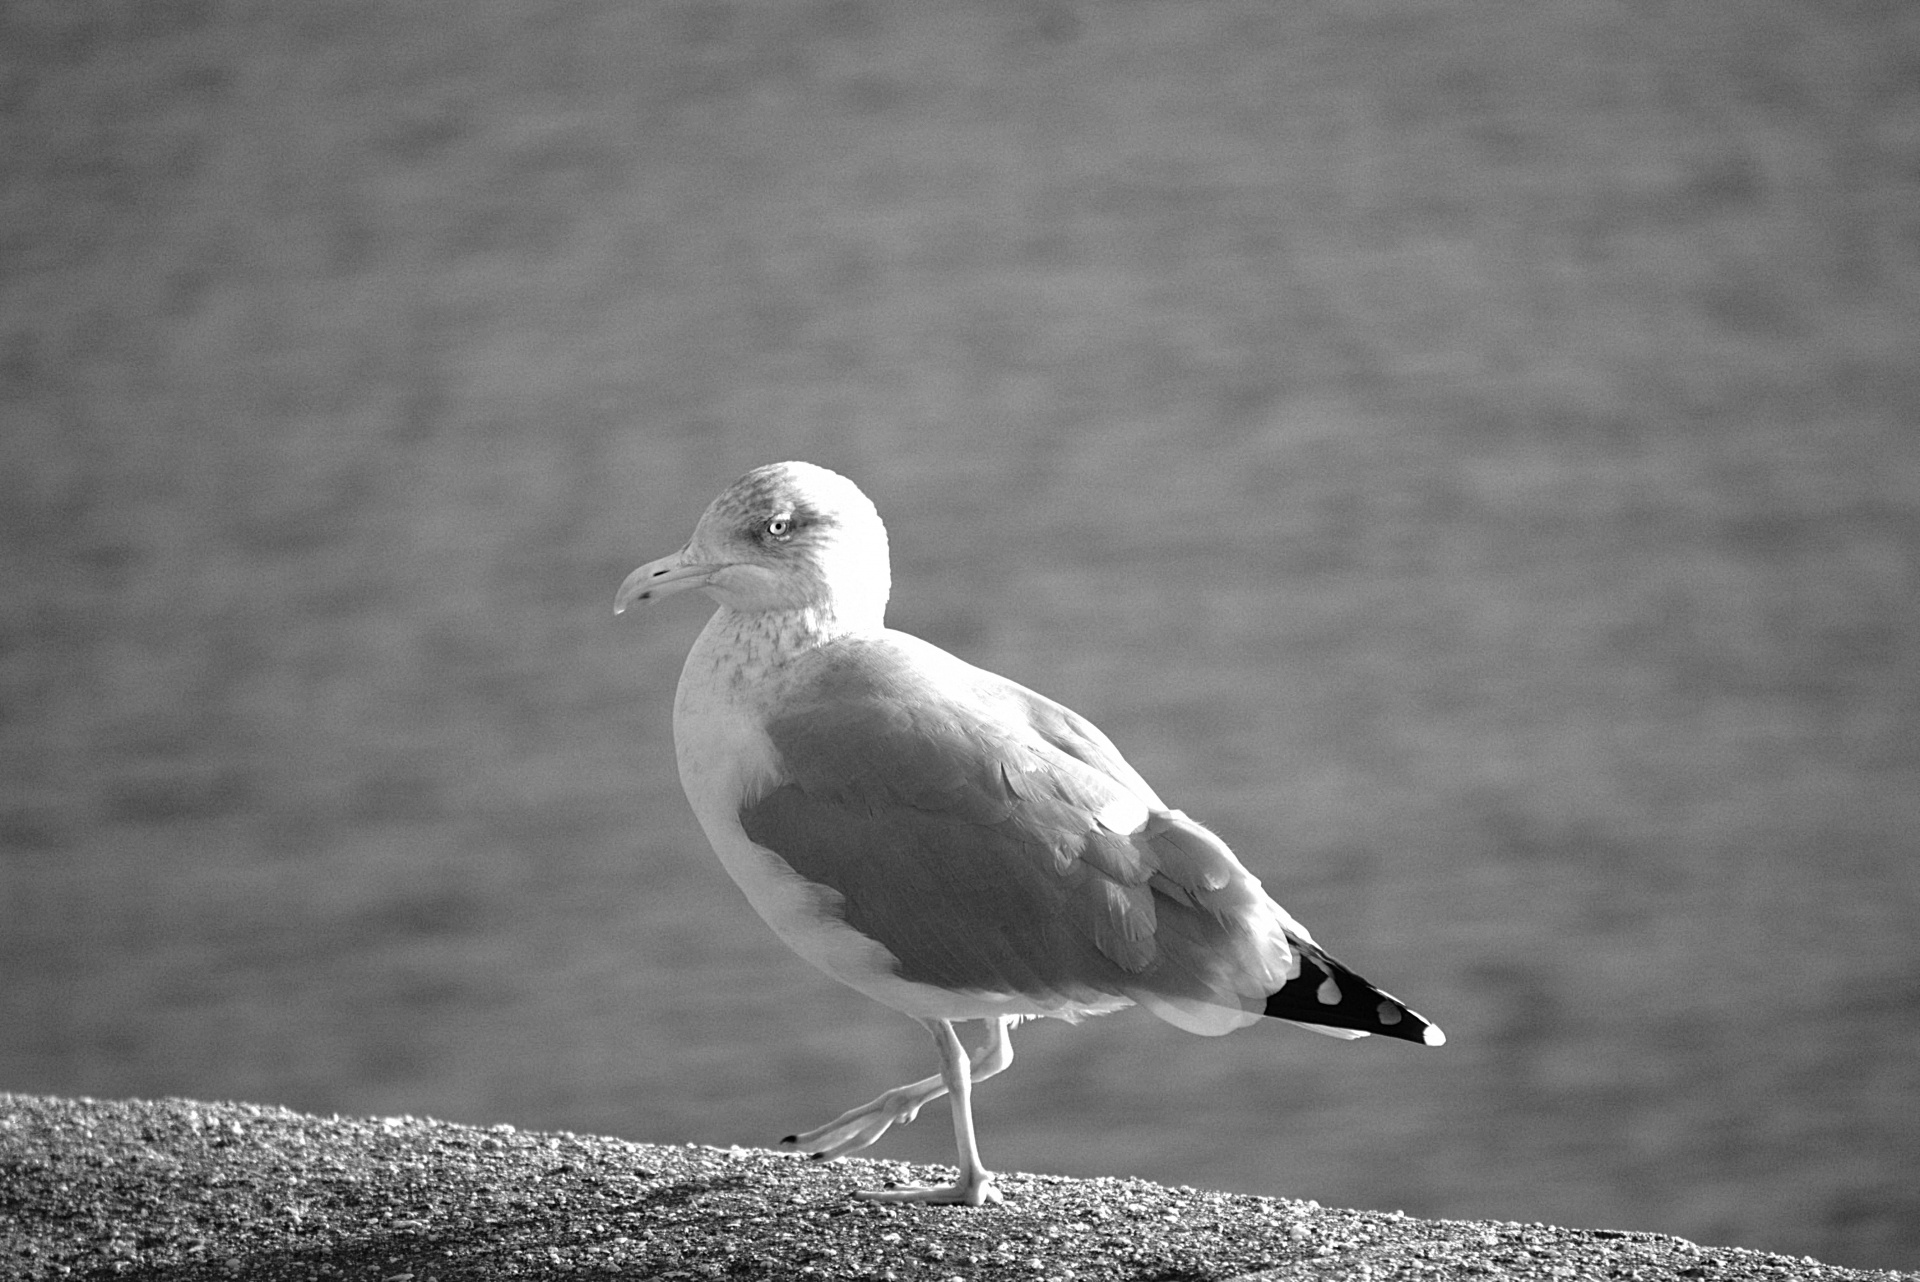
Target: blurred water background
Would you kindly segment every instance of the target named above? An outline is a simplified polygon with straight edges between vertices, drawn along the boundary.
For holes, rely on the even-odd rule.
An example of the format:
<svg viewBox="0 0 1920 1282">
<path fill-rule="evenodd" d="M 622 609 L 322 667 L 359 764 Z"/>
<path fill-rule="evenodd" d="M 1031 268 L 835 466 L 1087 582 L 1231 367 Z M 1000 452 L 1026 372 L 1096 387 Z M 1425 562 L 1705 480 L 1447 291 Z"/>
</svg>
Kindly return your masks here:
<svg viewBox="0 0 1920 1282">
<path fill-rule="evenodd" d="M 0 8 L 0 682 L 0 1089 L 110 1096 L 177 1094 L 708 1142 L 766 1144 L 931 1068 L 920 1031 L 789 957 L 713 863 L 679 793 L 670 750 L 670 692 L 705 603 L 681 599 L 616 624 L 609 596 L 631 566 L 679 546 L 706 500 L 751 464 L 802 456 L 854 475 L 891 521 L 896 624 L 1062 699 L 1100 721 L 1169 799 L 1216 827 L 1333 950 L 1446 1026 L 1447 1049 L 1337 1043 L 1276 1027 L 1198 1040 L 1138 1014 L 1021 1030 L 1016 1067 L 977 1096 L 986 1159 L 1004 1169 L 1123 1174 L 1412 1212 L 1652 1229 L 1866 1265 L 1920 1267 L 1920 654 L 1920 7 L 1897 3 L 957 2 L 23 1 Z M 949 1128 L 939 1117 L 887 1137 L 881 1155 L 947 1161 Z"/>
</svg>

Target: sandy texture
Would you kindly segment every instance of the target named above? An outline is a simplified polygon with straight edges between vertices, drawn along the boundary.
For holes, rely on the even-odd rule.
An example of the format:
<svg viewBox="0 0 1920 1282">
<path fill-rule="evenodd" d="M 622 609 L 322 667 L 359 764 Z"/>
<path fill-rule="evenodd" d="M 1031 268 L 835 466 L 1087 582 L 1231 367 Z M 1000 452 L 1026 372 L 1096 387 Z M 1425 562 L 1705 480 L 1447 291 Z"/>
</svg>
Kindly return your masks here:
<svg viewBox="0 0 1920 1282">
<path fill-rule="evenodd" d="M 824 1165 L 772 1151 L 647 1145 L 600 1137 L 468 1127 L 418 1118 L 319 1118 L 271 1107 L 178 1100 L 114 1102 L 0 1094 L 0 1277 L 24 1280 L 80 1277 L 442 1280 L 503 1277 L 1192 1279 L 1541 1277 L 1568 1278 L 1842 1279 L 1899 1277 L 1740 1249 L 1704 1248 L 1672 1236 L 1501 1223 L 1438 1221 L 1124 1180 L 1007 1175 L 1008 1206 L 975 1210 L 889 1207 L 852 1202 L 847 1193 L 865 1183 L 927 1179 L 928 1171 L 876 1160 Z"/>
</svg>

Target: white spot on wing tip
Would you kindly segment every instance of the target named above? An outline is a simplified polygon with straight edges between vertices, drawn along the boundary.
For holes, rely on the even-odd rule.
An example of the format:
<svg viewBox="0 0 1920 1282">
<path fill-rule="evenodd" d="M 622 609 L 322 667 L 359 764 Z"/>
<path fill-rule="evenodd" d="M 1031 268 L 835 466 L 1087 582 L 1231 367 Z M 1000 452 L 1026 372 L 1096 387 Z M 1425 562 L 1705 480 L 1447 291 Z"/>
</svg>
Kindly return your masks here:
<svg viewBox="0 0 1920 1282">
<path fill-rule="evenodd" d="M 1423 1040 L 1426 1045 L 1433 1046 L 1445 1045 L 1446 1037 L 1443 1031 L 1437 1026 L 1429 1024 L 1423 1032 Z"/>
</svg>

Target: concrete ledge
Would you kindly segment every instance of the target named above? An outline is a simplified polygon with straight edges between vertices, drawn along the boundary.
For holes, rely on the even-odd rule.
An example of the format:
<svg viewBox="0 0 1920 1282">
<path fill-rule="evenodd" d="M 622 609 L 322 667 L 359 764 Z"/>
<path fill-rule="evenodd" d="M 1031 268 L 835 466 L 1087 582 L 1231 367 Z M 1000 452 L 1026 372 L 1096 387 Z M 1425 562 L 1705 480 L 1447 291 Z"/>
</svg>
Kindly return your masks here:
<svg viewBox="0 0 1920 1282">
<path fill-rule="evenodd" d="M 978 1209 L 891 1207 L 849 1201 L 855 1186 L 933 1178 L 928 1170 L 874 1160 L 821 1164 L 772 1151 L 636 1144 L 608 1138 L 470 1127 L 416 1118 L 320 1118 L 271 1107 L 178 1100 L 110 1102 L 0 1094 L 0 1278 L 307 1279 L 418 1282 L 508 1278 L 829 1279 L 1454 1279 L 1889 1279 L 1908 1275 L 1850 1270 L 1753 1251 L 1700 1247 L 1672 1236 L 1499 1223 L 1418 1220 L 1401 1214 L 1334 1210 L 1309 1202 L 1179 1189 L 1133 1180 L 1004 1175 L 1008 1206 Z"/>
</svg>

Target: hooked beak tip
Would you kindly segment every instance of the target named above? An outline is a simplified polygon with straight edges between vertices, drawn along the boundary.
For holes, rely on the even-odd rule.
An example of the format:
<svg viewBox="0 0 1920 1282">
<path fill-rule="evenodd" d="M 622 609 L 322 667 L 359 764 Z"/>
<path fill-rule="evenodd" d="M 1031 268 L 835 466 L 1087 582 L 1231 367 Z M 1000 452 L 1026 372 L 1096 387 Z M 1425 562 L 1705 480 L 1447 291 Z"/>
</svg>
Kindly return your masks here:
<svg viewBox="0 0 1920 1282">
<path fill-rule="evenodd" d="M 617 592 L 612 611 L 616 617 L 625 615 L 633 604 L 653 599 L 653 588 L 642 588 L 630 581 Z"/>
<path fill-rule="evenodd" d="M 613 611 L 616 616 L 624 615 L 633 604 L 648 601 L 686 589 L 701 586 L 712 572 L 712 567 L 689 561 L 684 551 L 643 565 L 631 573 L 616 592 Z"/>
</svg>

